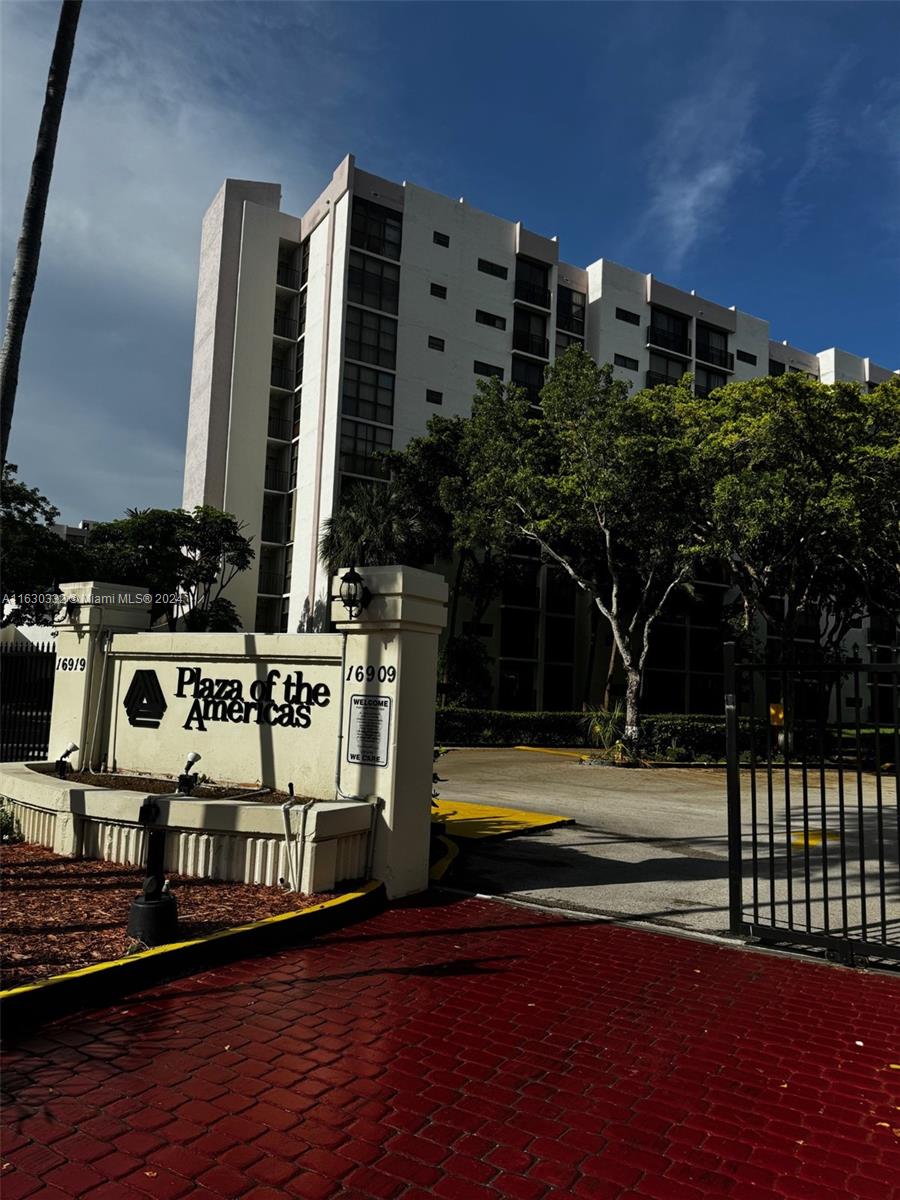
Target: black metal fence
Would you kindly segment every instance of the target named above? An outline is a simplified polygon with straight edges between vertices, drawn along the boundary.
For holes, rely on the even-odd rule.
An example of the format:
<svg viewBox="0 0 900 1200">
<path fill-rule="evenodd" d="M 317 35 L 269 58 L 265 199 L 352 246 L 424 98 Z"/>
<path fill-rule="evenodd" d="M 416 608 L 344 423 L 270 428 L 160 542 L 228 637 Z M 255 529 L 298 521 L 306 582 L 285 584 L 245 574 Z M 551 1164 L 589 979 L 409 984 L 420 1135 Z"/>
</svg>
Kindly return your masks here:
<svg viewBox="0 0 900 1200">
<path fill-rule="evenodd" d="M 49 641 L 43 644 L 10 643 L 0 645 L 0 761 L 21 761 L 47 758 L 56 656 L 55 645 Z"/>
<path fill-rule="evenodd" d="M 836 663 L 784 665 L 736 663 L 733 644 L 725 647 L 730 930 L 771 942 L 790 942 L 823 947 L 834 957 L 850 964 L 860 958 L 900 959 L 900 720 L 898 716 L 900 666 L 894 653 L 879 655 L 884 661 L 847 660 Z"/>
</svg>

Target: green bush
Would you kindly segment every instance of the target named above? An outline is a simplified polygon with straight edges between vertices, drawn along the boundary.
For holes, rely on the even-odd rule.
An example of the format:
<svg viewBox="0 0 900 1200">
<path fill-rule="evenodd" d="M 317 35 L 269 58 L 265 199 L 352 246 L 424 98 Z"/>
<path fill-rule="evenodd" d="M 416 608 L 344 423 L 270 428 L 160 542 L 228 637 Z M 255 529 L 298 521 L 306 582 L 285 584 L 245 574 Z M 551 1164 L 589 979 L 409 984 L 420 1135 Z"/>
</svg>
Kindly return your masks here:
<svg viewBox="0 0 900 1200">
<path fill-rule="evenodd" d="M 23 840 L 19 822 L 11 808 L 5 801 L 0 800 L 0 843 L 6 844 L 17 843 Z"/>
</svg>

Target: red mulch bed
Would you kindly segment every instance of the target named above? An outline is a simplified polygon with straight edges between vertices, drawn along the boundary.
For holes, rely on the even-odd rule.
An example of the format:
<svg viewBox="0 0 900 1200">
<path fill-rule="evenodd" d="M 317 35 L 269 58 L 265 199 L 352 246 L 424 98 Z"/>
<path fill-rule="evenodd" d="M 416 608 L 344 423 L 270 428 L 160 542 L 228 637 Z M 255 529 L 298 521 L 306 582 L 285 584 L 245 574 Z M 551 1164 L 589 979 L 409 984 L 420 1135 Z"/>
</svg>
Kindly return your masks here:
<svg viewBox="0 0 900 1200">
<path fill-rule="evenodd" d="M 135 944 L 125 933 L 130 903 L 139 892 L 143 877 L 141 868 L 98 861 L 65 858 L 34 844 L 3 845 L 0 856 L 2 963 L 0 967 L 0 986 L 9 988 L 125 955 Z M 323 895 L 306 896 L 269 887 L 191 878 L 174 874 L 169 877 L 178 902 L 180 940 L 185 940 L 270 916 L 302 909 L 328 898 Z"/>
</svg>

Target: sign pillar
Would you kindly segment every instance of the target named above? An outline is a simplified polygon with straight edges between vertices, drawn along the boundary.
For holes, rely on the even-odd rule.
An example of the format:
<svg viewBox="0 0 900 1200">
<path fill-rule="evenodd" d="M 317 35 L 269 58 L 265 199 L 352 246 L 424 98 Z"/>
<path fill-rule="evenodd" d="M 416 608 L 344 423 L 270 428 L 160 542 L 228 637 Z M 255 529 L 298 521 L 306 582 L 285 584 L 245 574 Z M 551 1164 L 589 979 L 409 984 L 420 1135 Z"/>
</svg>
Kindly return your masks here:
<svg viewBox="0 0 900 1200">
<path fill-rule="evenodd" d="M 97 713 L 103 671 L 105 638 L 111 633 L 145 631 L 150 627 L 150 607 L 145 588 L 127 585 L 87 581 L 60 584 L 66 609 L 66 619 L 57 625 L 54 695 L 48 755 L 51 760 L 56 758 L 73 742 L 80 748 L 69 760 L 77 771 L 90 765 L 91 743 L 102 744 L 103 730 L 93 726 L 102 723 L 102 715 Z"/>
<path fill-rule="evenodd" d="M 340 599 L 332 599 L 331 614 L 336 630 L 346 635 L 342 674 L 342 703 L 337 772 L 339 796 L 379 799 L 374 828 L 373 876 L 383 881 L 389 897 L 396 898 L 424 890 L 428 881 L 438 640 L 446 621 L 447 584 L 440 574 L 401 566 L 367 567 L 360 570 L 372 599 L 352 621 Z M 332 581 L 332 597 L 338 597 L 341 572 Z"/>
</svg>

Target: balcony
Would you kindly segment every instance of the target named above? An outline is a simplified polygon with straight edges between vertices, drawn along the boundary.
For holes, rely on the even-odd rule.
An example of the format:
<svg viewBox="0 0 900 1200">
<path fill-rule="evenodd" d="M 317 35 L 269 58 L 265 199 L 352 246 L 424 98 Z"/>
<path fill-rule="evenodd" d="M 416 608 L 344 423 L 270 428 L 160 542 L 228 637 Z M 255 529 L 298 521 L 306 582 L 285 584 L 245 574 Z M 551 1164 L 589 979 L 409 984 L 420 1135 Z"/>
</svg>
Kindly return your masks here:
<svg viewBox="0 0 900 1200">
<path fill-rule="evenodd" d="M 265 490 L 283 492 L 287 492 L 289 485 L 289 475 L 287 471 L 281 470 L 273 467 L 267 466 L 265 470 L 264 483 Z"/>
<path fill-rule="evenodd" d="M 551 305 L 551 294 L 549 290 L 541 286 L 517 279 L 515 283 L 515 299 L 543 309 L 549 310 Z"/>
<path fill-rule="evenodd" d="M 289 368 L 281 365 L 273 364 L 271 368 L 271 386 L 287 390 L 292 390 L 294 383 L 294 376 L 293 371 Z"/>
<path fill-rule="evenodd" d="M 277 439 L 287 441 L 291 440 L 291 424 L 289 420 L 285 418 L 274 416 L 269 416 L 267 429 L 269 438 Z"/>
<path fill-rule="evenodd" d="M 292 340 L 296 340 L 298 335 L 297 328 L 297 322 L 287 314 L 280 313 L 276 312 L 274 316 L 273 332 L 275 336 L 286 338 Z"/>
<path fill-rule="evenodd" d="M 686 357 L 691 357 L 691 340 L 682 334 L 669 331 L 650 324 L 647 328 L 647 345 L 662 348 Z"/>
<path fill-rule="evenodd" d="M 646 386 L 648 388 L 660 385 L 678 386 L 680 380 L 659 372 L 651 371 L 647 371 L 646 376 Z"/>
<path fill-rule="evenodd" d="M 297 291 L 300 286 L 300 272 L 294 268 L 284 263 L 279 263 L 277 269 L 276 281 L 278 285 Z"/>
<path fill-rule="evenodd" d="M 282 575 L 276 572 L 266 572 L 260 571 L 258 589 L 259 594 L 275 596 L 282 596 L 284 589 L 284 581 Z"/>
<path fill-rule="evenodd" d="M 583 338 L 584 335 L 585 323 L 583 315 L 565 314 L 561 314 L 557 310 L 557 329 L 572 333 Z"/>
<path fill-rule="evenodd" d="M 708 345 L 698 340 L 696 355 L 698 361 L 725 369 L 731 373 L 734 369 L 734 355 L 726 350 Z"/>
<path fill-rule="evenodd" d="M 549 359 L 549 339 L 525 331 L 513 330 L 513 349 L 544 359 Z"/>
</svg>

